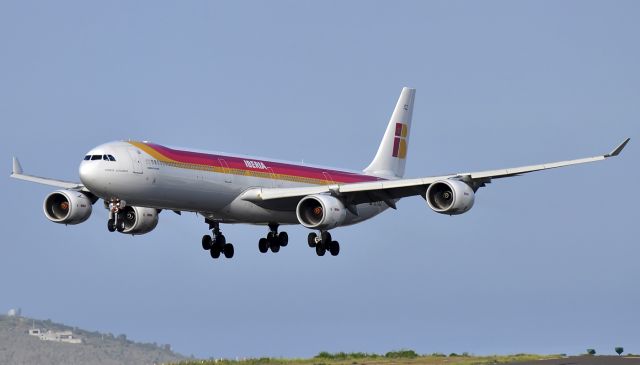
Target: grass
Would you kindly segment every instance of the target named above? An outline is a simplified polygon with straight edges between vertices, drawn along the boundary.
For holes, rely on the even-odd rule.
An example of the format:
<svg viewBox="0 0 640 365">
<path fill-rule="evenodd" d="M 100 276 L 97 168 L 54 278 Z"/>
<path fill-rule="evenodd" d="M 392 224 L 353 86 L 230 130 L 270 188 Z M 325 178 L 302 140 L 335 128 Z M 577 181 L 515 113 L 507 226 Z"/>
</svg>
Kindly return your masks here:
<svg viewBox="0 0 640 365">
<path fill-rule="evenodd" d="M 438 365 L 442 364 L 469 365 L 480 365 L 497 364 L 513 362 L 559 358 L 564 355 L 541 355 L 527 354 L 476 356 L 465 353 L 457 354 L 452 352 L 449 356 L 438 353 L 427 355 L 419 355 L 412 350 L 390 351 L 383 355 L 357 352 L 353 353 L 334 353 L 322 352 L 312 358 L 308 359 L 264 358 L 254 358 L 238 360 L 221 359 L 217 360 L 191 360 L 177 363 L 181 365 L 278 365 Z"/>
</svg>

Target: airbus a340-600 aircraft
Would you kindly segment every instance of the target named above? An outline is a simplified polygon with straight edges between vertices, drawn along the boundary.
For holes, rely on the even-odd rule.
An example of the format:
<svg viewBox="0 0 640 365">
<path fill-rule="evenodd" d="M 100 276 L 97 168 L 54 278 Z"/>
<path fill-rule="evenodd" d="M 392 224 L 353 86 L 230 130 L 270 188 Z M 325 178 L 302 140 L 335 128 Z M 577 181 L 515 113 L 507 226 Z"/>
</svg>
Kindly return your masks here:
<svg viewBox="0 0 640 365">
<path fill-rule="evenodd" d="M 226 240 L 220 229 L 220 223 L 246 223 L 269 226 L 269 233 L 258 241 L 259 252 L 265 253 L 270 250 L 275 253 L 288 244 L 287 232 L 277 232 L 280 225 L 299 224 L 314 231 L 308 234 L 308 245 L 315 249 L 317 256 L 323 256 L 328 250 L 333 257 L 339 254 L 340 246 L 329 233 L 333 228 L 355 224 L 371 218 L 390 208 L 395 209 L 398 199 L 411 196 L 421 196 L 432 210 L 440 214 L 455 215 L 465 213 L 472 208 L 476 191 L 493 180 L 548 169 L 603 160 L 618 155 L 629 141 L 625 140 L 610 153 L 593 157 L 521 167 L 477 172 L 467 172 L 440 176 L 404 179 L 415 94 L 415 89 L 403 88 L 374 159 L 362 172 L 346 171 L 238 155 L 169 147 L 149 142 L 120 141 L 107 143 L 94 148 L 87 153 L 79 167 L 80 183 L 69 182 L 24 174 L 19 162 L 14 157 L 12 177 L 61 188 L 45 197 L 43 206 L 44 214 L 52 222 L 70 225 L 82 223 L 91 215 L 93 204 L 103 198 L 105 208 L 109 210 L 107 229 L 137 236 L 152 231 L 158 223 L 158 215 L 162 210 L 196 212 L 203 216 L 213 235 L 203 235 L 202 246 L 214 258 L 234 256 L 234 246 Z"/>
</svg>

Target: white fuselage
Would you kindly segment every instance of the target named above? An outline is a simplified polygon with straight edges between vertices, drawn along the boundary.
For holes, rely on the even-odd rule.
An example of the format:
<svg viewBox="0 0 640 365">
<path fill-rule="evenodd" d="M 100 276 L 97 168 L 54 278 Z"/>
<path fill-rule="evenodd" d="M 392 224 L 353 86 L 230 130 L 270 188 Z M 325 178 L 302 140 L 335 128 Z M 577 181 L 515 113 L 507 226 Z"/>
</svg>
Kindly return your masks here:
<svg viewBox="0 0 640 365">
<path fill-rule="evenodd" d="M 334 184 L 342 182 L 376 181 L 382 178 L 364 174 L 289 163 L 270 161 L 265 159 L 169 148 L 144 142 L 113 142 L 96 147 L 87 153 L 88 158 L 81 162 L 79 170 L 82 182 L 92 193 L 108 202 L 114 199 L 124 200 L 127 205 L 179 211 L 199 212 L 207 218 L 229 223 L 277 224 L 299 224 L 296 213 L 289 205 L 280 207 L 276 204 L 258 204 L 239 198 L 244 191 L 254 188 L 284 188 Z M 387 205 L 380 202 L 357 205 L 357 216 L 349 212 L 344 225 L 354 224 L 373 217 L 386 209 Z M 90 159 L 100 155 L 111 155 L 115 161 L 104 159 Z"/>
</svg>

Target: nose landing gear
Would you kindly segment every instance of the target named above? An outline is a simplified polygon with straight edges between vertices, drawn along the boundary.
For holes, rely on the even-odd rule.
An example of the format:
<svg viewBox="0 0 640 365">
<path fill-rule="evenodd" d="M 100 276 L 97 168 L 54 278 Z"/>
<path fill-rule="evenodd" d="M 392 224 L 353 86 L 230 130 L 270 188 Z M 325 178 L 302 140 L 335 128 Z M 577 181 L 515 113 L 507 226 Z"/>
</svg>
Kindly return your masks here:
<svg viewBox="0 0 640 365">
<path fill-rule="evenodd" d="M 233 257 L 235 252 L 233 244 L 226 242 L 225 236 L 221 233 L 218 221 L 205 220 L 206 223 L 209 223 L 210 229 L 212 229 L 212 235 L 204 235 L 202 238 L 202 249 L 210 251 L 210 254 L 213 259 L 218 259 L 222 254 L 229 259 Z"/>
<path fill-rule="evenodd" d="M 107 228 L 109 232 L 113 232 L 117 230 L 119 232 L 123 232 L 125 229 L 125 219 L 124 215 L 121 210 L 126 206 L 126 202 L 123 200 L 113 198 L 108 202 L 105 201 L 105 205 L 109 212 L 109 218 L 107 224 Z"/>
</svg>

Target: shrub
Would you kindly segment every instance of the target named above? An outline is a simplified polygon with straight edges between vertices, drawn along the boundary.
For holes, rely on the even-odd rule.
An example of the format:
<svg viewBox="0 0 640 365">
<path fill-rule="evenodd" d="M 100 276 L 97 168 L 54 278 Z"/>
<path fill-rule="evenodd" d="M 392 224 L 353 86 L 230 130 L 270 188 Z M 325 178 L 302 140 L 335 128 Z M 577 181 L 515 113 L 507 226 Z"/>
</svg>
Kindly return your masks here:
<svg viewBox="0 0 640 365">
<path fill-rule="evenodd" d="M 323 351 L 319 353 L 314 357 L 316 358 L 329 359 L 333 357 L 334 356 L 330 353 L 326 351 Z"/>
<path fill-rule="evenodd" d="M 449 354 L 449 357 L 458 357 L 459 355 L 457 353 L 453 352 Z"/>
<path fill-rule="evenodd" d="M 433 353 L 429 356 L 436 357 L 446 357 L 446 355 L 442 353 L 435 352 Z"/>
<path fill-rule="evenodd" d="M 403 350 L 393 351 L 387 352 L 385 355 L 386 358 L 414 358 L 418 357 L 418 355 L 414 350 L 406 349 L 401 349 Z"/>
<path fill-rule="evenodd" d="M 313 358 L 320 359 L 324 359 L 343 360 L 352 359 L 375 358 L 380 355 L 374 354 L 370 354 L 361 352 L 347 353 L 343 352 L 335 353 L 330 353 L 326 351 L 322 351 Z"/>
<path fill-rule="evenodd" d="M 595 355 L 596 354 L 596 350 L 594 349 L 587 349 L 587 354 L 591 355 Z"/>
</svg>

